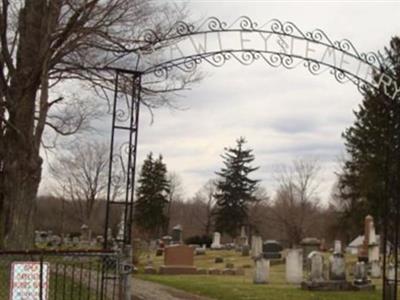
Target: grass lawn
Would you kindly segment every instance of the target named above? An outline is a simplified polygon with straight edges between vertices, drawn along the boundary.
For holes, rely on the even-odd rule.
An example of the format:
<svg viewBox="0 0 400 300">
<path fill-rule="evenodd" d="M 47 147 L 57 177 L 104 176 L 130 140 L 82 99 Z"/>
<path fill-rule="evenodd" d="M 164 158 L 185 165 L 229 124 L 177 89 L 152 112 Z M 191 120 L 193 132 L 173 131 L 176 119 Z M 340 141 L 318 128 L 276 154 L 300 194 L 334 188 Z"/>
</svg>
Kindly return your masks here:
<svg viewBox="0 0 400 300">
<path fill-rule="evenodd" d="M 177 276 L 149 275 L 137 275 L 139 278 L 159 283 L 196 294 L 206 296 L 220 300 L 376 300 L 380 299 L 381 295 L 380 291 L 372 292 L 317 292 L 301 291 L 297 286 L 281 285 L 272 283 L 267 285 L 254 285 L 248 278 L 236 276 L 205 276 L 207 275 Z"/>
<path fill-rule="evenodd" d="M 373 292 L 313 292 L 301 290 L 298 286 L 288 285 L 285 281 L 285 268 L 284 264 L 280 264 L 271 266 L 270 275 L 270 283 L 266 285 L 255 285 L 252 283 L 253 263 L 249 257 L 243 257 L 233 251 L 212 251 L 208 250 L 206 255 L 195 257 L 195 265 L 200 268 L 215 268 L 224 269 L 226 263 L 230 262 L 234 264 L 236 268 L 241 267 L 245 268 L 245 276 L 226 276 L 204 275 L 177 275 L 173 276 L 159 275 L 146 275 L 139 273 L 136 277 L 142 279 L 155 282 L 196 294 L 210 297 L 215 299 L 224 300 L 331 300 L 377 300 L 381 299 L 381 286 L 379 280 L 375 282 L 377 286 L 377 291 Z M 162 263 L 163 257 L 151 257 L 153 264 L 157 269 Z M 224 264 L 215 264 L 214 260 L 216 256 L 224 257 Z M 139 266 L 139 271 L 144 265 L 148 257 L 144 255 L 141 259 Z M 354 257 L 349 257 L 348 262 L 354 261 Z"/>
</svg>

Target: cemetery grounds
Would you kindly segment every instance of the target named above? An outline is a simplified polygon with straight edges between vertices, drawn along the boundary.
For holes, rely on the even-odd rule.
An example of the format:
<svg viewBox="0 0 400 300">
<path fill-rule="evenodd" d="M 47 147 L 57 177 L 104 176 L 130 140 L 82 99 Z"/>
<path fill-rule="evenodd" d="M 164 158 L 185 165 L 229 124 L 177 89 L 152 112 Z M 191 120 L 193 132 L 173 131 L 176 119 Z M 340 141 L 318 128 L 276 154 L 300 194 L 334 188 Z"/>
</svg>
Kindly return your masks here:
<svg viewBox="0 0 400 300">
<path fill-rule="evenodd" d="M 148 253 L 143 253 L 140 255 L 139 270 L 138 274 L 134 275 L 137 278 L 158 283 L 194 294 L 221 300 L 332 300 L 376 300 L 381 299 L 381 279 L 372 281 L 376 286 L 376 291 L 370 292 L 321 292 L 305 291 L 301 290 L 299 286 L 287 284 L 285 280 L 285 267 L 284 263 L 276 264 L 272 263 L 270 269 L 270 279 L 268 284 L 260 285 L 253 284 L 253 260 L 249 257 L 243 257 L 240 252 L 236 252 L 233 250 L 211 250 L 207 249 L 206 255 L 201 255 L 195 256 L 195 266 L 198 268 L 211 268 L 224 269 L 226 263 L 233 263 L 236 268 L 244 268 L 245 272 L 245 276 L 212 275 L 152 275 L 144 274 L 144 267 L 148 259 Z M 356 262 L 356 257 L 347 255 L 346 261 L 349 266 L 347 273 L 347 280 L 353 280 L 350 271 L 350 266 Z M 163 256 L 153 257 L 152 255 L 151 259 L 154 267 L 157 269 L 163 264 Z M 224 257 L 224 262 L 218 264 L 214 263 L 215 257 Z M 326 254 L 327 259 L 330 254 Z"/>
</svg>

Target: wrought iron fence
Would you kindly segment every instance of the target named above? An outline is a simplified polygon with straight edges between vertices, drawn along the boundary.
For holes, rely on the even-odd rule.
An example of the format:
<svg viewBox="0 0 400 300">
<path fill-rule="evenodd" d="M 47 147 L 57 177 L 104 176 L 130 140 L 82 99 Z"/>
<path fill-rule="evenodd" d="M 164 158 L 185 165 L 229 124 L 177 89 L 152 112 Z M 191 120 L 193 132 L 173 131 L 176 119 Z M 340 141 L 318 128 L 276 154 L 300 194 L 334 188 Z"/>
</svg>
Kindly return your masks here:
<svg viewBox="0 0 400 300">
<path fill-rule="evenodd" d="M 120 269 L 119 257 L 116 252 L 102 251 L 87 251 L 83 252 L 67 251 L 30 251 L 24 252 L 18 251 L 10 251 L 8 252 L 0 252 L 0 300 L 9 300 L 19 299 L 30 300 L 115 300 L 119 299 L 119 267 Z"/>
</svg>

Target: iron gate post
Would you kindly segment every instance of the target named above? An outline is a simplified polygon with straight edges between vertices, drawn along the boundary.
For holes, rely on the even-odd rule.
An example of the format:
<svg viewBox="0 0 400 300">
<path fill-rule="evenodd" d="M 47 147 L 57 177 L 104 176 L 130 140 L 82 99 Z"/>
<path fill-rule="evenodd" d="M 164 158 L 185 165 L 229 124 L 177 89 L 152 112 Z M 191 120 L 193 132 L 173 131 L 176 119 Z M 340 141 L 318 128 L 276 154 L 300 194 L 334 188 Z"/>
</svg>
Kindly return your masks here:
<svg viewBox="0 0 400 300">
<path fill-rule="evenodd" d="M 122 234 L 117 237 L 116 241 L 119 248 L 118 279 L 119 283 L 118 296 L 119 300 L 130 300 L 132 294 L 131 281 L 131 276 L 133 268 L 132 263 L 132 254 L 131 237 L 132 231 L 136 164 L 140 105 L 141 97 L 141 79 L 142 73 L 117 69 L 116 72 L 114 92 L 114 97 L 112 109 L 112 125 L 109 166 L 105 226 L 104 231 L 104 241 L 103 248 L 106 249 L 112 247 L 107 233 L 110 222 L 111 208 L 114 205 L 119 207 L 123 217 L 121 223 Z M 118 170 L 117 162 L 123 173 L 116 176 L 120 180 L 118 184 L 123 188 L 123 196 L 117 199 L 113 197 L 113 186 L 115 178 L 115 174 Z M 119 153 L 115 152 L 117 137 L 117 133 L 125 134 L 125 141 L 119 145 Z M 127 90 L 120 90 L 127 87 L 127 83 L 129 83 L 131 94 L 128 101 L 127 101 Z M 102 282 L 103 288 L 107 283 Z M 126 97 L 122 100 L 120 96 Z M 120 118 L 122 114 L 125 118 Z"/>
</svg>

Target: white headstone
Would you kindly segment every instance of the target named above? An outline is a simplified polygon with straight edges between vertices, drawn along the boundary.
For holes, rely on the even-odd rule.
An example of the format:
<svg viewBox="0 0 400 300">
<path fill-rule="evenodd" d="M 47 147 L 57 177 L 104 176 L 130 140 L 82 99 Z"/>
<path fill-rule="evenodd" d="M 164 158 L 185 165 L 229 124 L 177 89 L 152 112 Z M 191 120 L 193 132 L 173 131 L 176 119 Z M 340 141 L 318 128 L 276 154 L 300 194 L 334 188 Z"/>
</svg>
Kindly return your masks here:
<svg viewBox="0 0 400 300">
<path fill-rule="evenodd" d="M 221 240 L 221 234 L 218 232 L 214 232 L 213 241 L 211 245 L 211 249 L 221 249 L 220 238 Z"/>
<path fill-rule="evenodd" d="M 330 270 L 329 274 L 330 280 L 339 281 L 345 281 L 346 279 L 346 269 L 345 260 L 343 255 L 339 253 L 336 253 L 330 257 Z"/>
<path fill-rule="evenodd" d="M 253 280 L 254 284 L 264 284 L 268 283 L 269 279 L 270 262 L 261 257 L 258 257 L 255 261 L 255 267 Z"/>
<path fill-rule="evenodd" d="M 379 245 L 377 244 L 373 245 L 370 245 L 368 251 L 368 260 L 369 262 L 378 261 L 380 260 L 380 252 Z"/>
<path fill-rule="evenodd" d="M 290 249 L 287 254 L 286 261 L 286 281 L 291 284 L 300 284 L 303 280 L 303 266 L 302 249 Z"/>
<path fill-rule="evenodd" d="M 366 284 L 368 281 L 368 277 L 367 270 L 366 266 L 364 262 L 357 262 L 355 267 L 354 278 L 354 283 L 357 284 Z"/>
<path fill-rule="evenodd" d="M 334 253 L 342 253 L 342 245 L 340 240 L 335 240 L 334 243 Z"/>
<path fill-rule="evenodd" d="M 310 257 L 311 261 L 311 265 L 310 280 L 314 282 L 319 282 L 324 281 L 323 271 L 324 261 L 323 257 L 321 254 L 321 253 L 314 251 Z"/>
<path fill-rule="evenodd" d="M 262 250 L 263 244 L 263 242 L 261 236 L 255 235 L 253 237 L 252 235 L 251 250 L 251 255 L 254 259 L 255 258 L 259 256 L 262 255 L 263 249 Z"/>
<path fill-rule="evenodd" d="M 241 228 L 241 232 L 239 242 L 241 247 L 244 246 L 248 246 L 248 238 L 246 233 L 246 229 L 245 226 L 242 226 Z"/>
<path fill-rule="evenodd" d="M 381 276 L 381 269 L 380 262 L 378 261 L 372 261 L 371 264 L 371 277 L 374 278 L 380 278 Z"/>
<path fill-rule="evenodd" d="M 377 240 L 375 228 L 374 223 L 375 222 L 371 221 L 369 231 L 369 244 L 372 245 L 377 244 Z"/>
</svg>

